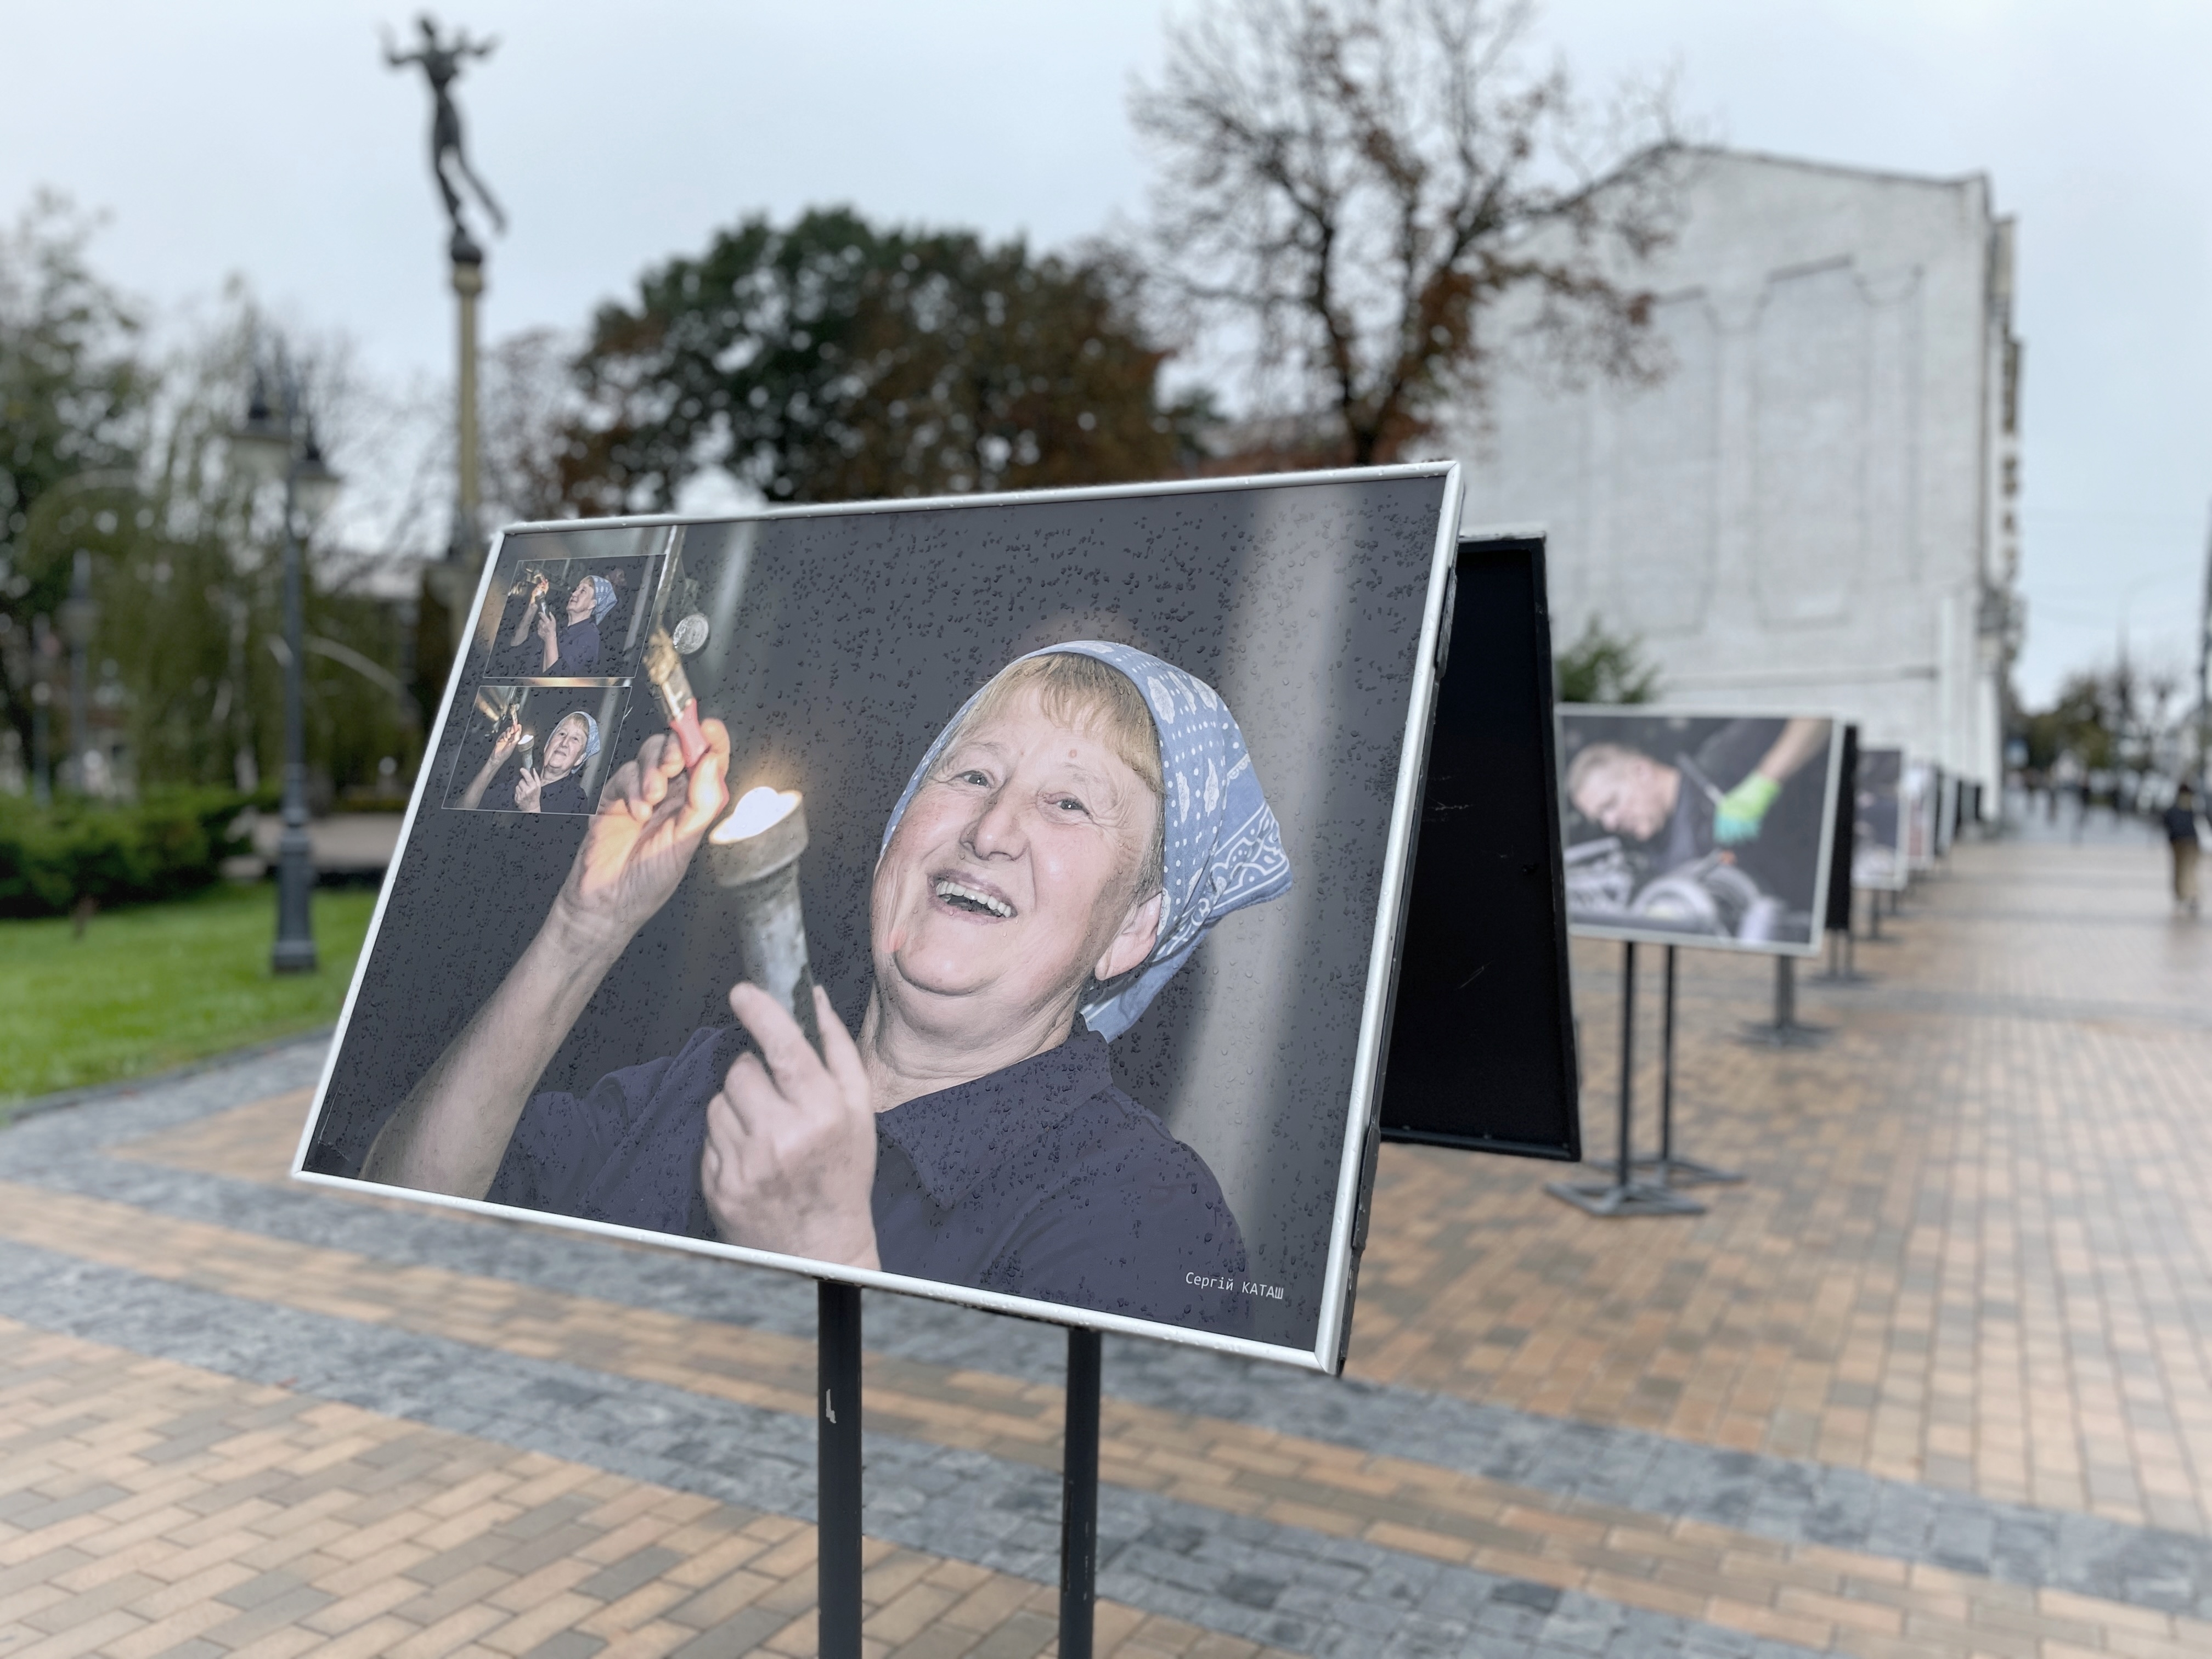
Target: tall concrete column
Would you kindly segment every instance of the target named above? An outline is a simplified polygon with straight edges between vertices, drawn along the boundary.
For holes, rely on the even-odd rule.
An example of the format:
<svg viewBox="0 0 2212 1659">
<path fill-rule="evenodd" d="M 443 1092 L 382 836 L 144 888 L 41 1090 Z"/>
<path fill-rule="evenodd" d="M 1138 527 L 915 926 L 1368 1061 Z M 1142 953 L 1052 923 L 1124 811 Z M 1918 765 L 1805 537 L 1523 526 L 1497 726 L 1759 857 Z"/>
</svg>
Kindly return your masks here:
<svg viewBox="0 0 2212 1659">
<path fill-rule="evenodd" d="M 477 375 L 478 363 L 477 301 L 485 288 L 482 257 L 473 244 L 457 235 L 453 251 L 452 283 L 457 299 L 456 515 L 447 561 L 452 568 L 446 599 L 455 653 L 461 651 L 468 608 L 480 571 L 483 551 Z"/>
</svg>

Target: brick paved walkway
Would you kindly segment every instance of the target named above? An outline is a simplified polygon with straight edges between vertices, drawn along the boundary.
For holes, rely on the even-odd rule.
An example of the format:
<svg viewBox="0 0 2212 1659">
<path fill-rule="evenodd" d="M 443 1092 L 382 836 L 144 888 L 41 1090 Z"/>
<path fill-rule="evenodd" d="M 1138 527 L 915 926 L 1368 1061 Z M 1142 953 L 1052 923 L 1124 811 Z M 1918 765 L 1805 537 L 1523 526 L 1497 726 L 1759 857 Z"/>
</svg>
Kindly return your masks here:
<svg viewBox="0 0 2212 1659">
<path fill-rule="evenodd" d="M 2212 1101 L 2212 934 L 2166 917 L 2154 848 L 2113 840 L 1966 848 L 1859 957 L 1875 983 L 1803 993 L 1803 1014 L 1838 1028 L 1820 1051 L 1778 1056 L 1730 1040 L 1769 995 L 1764 963 L 1684 957 L 1680 1103 L 1686 1150 L 1751 1173 L 1697 1219 L 1601 1223 L 1541 1195 L 1550 1166 L 1389 1148 L 1346 1383 L 1134 1342 L 1108 1345 L 1101 1650 L 1114 1653 L 2014 1656 L 2212 1654 L 2212 1224 L 2190 1200 L 2212 1175 L 2192 1109 Z M 0 1656 L 801 1654 L 812 1650 L 811 1287 L 713 1263 L 294 1187 L 283 1179 L 315 1057 L 295 1049 L 0 1133 Z M 873 1654 L 1024 1659 L 1049 1647 L 1057 1542 L 1057 1332 L 874 1296 L 869 1299 L 869 1636 Z M 1589 1144 L 1610 1145 L 1616 946 L 1578 950 Z"/>
</svg>

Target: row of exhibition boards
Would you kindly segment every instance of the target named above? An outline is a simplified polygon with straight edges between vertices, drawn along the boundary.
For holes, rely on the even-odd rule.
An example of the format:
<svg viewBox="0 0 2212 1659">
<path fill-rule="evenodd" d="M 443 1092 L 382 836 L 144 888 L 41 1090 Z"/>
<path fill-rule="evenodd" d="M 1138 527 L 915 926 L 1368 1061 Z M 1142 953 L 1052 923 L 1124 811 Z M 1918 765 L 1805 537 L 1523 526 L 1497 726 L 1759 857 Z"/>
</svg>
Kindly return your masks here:
<svg viewBox="0 0 2212 1659">
<path fill-rule="evenodd" d="M 1573 931 L 1595 937 L 1792 956 L 1816 955 L 1825 931 L 1850 928 L 1851 891 L 1897 892 L 1946 854 L 1960 825 L 1978 810 L 1973 787 L 1898 748 L 1861 746 L 1857 728 L 1830 714 L 1717 712 L 1651 706 L 1565 706 L 1558 710 L 1566 902 Z"/>
<path fill-rule="evenodd" d="M 1580 1158 L 1569 931 L 1802 955 L 1819 949 L 1841 799 L 1902 865 L 1941 850 L 1958 798 L 1899 760 L 1895 790 L 1845 788 L 1844 726 L 1828 715 L 1554 708 L 1541 533 L 1462 536 L 1458 467 L 1441 463 L 1248 479 L 513 527 L 495 542 L 293 1167 L 298 1178 L 1084 1328 L 1156 1338 L 1335 1372 L 1343 1365 L 1381 1139 L 1568 1159 Z"/>
</svg>

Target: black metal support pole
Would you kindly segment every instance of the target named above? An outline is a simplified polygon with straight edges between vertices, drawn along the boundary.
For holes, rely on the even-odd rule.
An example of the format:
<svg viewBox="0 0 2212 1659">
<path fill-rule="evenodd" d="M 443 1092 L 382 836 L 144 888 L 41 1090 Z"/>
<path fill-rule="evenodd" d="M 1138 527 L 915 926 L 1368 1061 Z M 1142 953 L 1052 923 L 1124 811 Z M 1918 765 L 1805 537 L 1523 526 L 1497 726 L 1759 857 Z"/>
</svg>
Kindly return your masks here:
<svg viewBox="0 0 2212 1659">
<path fill-rule="evenodd" d="M 1070 1328 L 1068 1334 L 1063 1461 L 1063 1508 L 1059 1651 L 1060 1659 L 1092 1659 L 1097 1550 L 1097 1503 L 1102 1374 L 1102 1337 L 1096 1329 Z"/>
<path fill-rule="evenodd" d="M 1846 926 L 1829 929 L 1826 939 L 1827 965 L 1818 977 L 1820 983 L 1831 986 L 1858 986 L 1868 982 L 1869 976 L 1859 974 L 1856 966 L 1857 899 L 1854 890 L 1848 908 Z"/>
<path fill-rule="evenodd" d="M 1741 1030 L 1741 1040 L 1754 1046 L 1796 1048 L 1817 1047 L 1830 1034 L 1830 1026 L 1800 1024 L 1796 1016 L 1795 957 L 1778 953 L 1775 958 L 1774 1015 L 1771 1022 L 1748 1022 Z"/>
<path fill-rule="evenodd" d="M 861 1304 L 858 1286 L 818 1281 L 817 1431 L 817 1547 L 818 1652 L 823 1659 L 861 1659 L 861 1512 L 862 1488 Z"/>
<path fill-rule="evenodd" d="M 1636 944 L 1625 942 L 1622 972 L 1619 1096 L 1619 1130 L 1616 1184 L 1623 1189 L 1632 1185 L 1632 1121 L 1634 1050 L 1636 969 Z"/>
<path fill-rule="evenodd" d="M 285 544 L 283 598 L 287 656 L 284 676 L 285 756 L 283 809 L 284 826 L 279 845 L 277 931 L 271 954 L 271 969 L 277 974 L 313 972 L 318 963 L 312 925 L 311 898 L 314 878 L 305 794 L 306 775 L 303 702 L 304 642 L 302 552 L 295 525 L 295 489 L 288 473 L 283 505 Z"/>
<path fill-rule="evenodd" d="M 89 719 L 89 647 L 94 624 L 90 592 L 91 553 L 80 549 L 75 553 L 70 597 L 64 607 L 64 622 L 69 646 L 70 673 L 70 757 L 64 775 L 69 787 L 80 797 L 91 795 L 95 781 L 87 761 L 93 750 Z"/>
<path fill-rule="evenodd" d="M 1664 961 L 1662 1041 L 1661 1129 L 1658 1169 L 1661 1184 L 1668 1183 L 1674 1162 L 1673 1135 L 1677 947 L 1667 945 Z"/>
<path fill-rule="evenodd" d="M 1595 1215 L 1609 1218 L 1631 1215 L 1702 1214 L 1705 1206 L 1668 1190 L 1664 1182 L 1655 1184 L 1635 1180 L 1632 1144 L 1632 1114 L 1636 971 L 1636 944 L 1624 940 L 1619 1096 L 1619 1133 L 1615 1176 L 1612 1182 L 1551 1182 L 1546 1191 Z M 1669 984 L 1671 988 L 1672 950 L 1669 953 Z"/>
<path fill-rule="evenodd" d="M 1638 1167 L 1656 1173 L 1660 1188 L 1741 1182 L 1745 1177 L 1740 1173 L 1723 1170 L 1675 1154 L 1674 1130 L 1677 969 L 1676 947 L 1668 945 L 1665 964 L 1662 1043 L 1660 1151 L 1656 1158 L 1638 1160 Z"/>
</svg>

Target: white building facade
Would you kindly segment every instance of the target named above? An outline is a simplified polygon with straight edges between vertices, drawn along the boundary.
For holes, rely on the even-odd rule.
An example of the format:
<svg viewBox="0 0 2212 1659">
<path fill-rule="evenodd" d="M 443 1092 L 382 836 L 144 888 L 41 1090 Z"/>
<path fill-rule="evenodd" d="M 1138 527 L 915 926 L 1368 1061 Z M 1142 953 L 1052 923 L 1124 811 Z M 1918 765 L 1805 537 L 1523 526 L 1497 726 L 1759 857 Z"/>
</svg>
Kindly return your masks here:
<svg viewBox="0 0 2212 1659">
<path fill-rule="evenodd" d="M 2002 678 L 2015 617 L 2019 347 L 2011 332 L 2013 222 L 1994 216 L 1986 178 L 1918 179 L 1717 150 L 1701 157 L 1687 181 L 1681 234 L 1637 280 L 1659 297 L 1654 320 L 1672 363 L 1652 386 L 1573 386 L 1534 367 L 1501 373 L 1484 417 L 1444 434 L 1468 466 L 1468 527 L 1538 522 L 1547 527 L 1554 644 L 1564 649 L 1595 616 L 1611 633 L 1637 636 L 1669 703 L 1716 709 L 1827 711 L 1860 724 L 1863 744 L 1899 746 L 1985 787 L 2002 778 Z"/>
</svg>

